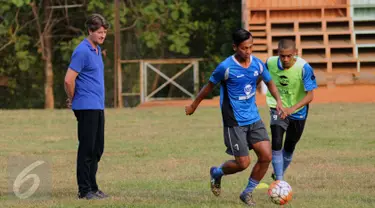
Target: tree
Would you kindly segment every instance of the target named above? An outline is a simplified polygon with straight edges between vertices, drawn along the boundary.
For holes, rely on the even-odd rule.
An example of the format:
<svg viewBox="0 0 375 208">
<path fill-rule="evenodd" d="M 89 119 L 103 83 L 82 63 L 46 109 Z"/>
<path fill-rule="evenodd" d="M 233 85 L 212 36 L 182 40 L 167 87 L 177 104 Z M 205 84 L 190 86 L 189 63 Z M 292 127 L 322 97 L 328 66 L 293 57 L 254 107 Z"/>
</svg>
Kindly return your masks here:
<svg viewBox="0 0 375 208">
<path fill-rule="evenodd" d="M 30 10 L 27 10 L 27 4 L 30 2 L 26 0 L 13 0 L 11 1 L 1 1 L 0 14 L 2 14 L 3 20 L 0 24 L 0 54 L 1 58 L 0 67 L 0 76 L 9 77 L 8 86 L 4 89 L 0 105 L 3 106 L 8 106 L 16 108 L 21 106 L 26 107 L 31 107 L 31 102 L 36 101 L 34 96 L 28 99 L 24 99 L 36 89 L 35 83 L 33 82 L 39 79 L 39 75 L 30 76 L 30 75 L 37 64 L 37 56 L 32 49 L 31 51 L 33 41 L 32 36 L 28 34 L 34 20 L 30 15 Z"/>
<path fill-rule="evenodd" d="M 18 67 L 21 71 L 28 71 L 32 70 L 32 65 L 40 58 L 44 72 L 44 107 L 50 109 L 55 107 L 54 99 L 53 86 L 54 75 L 53 70 L 53 54 L 54 50 L 58 49 L 59 45 L 54 46 L 53 41 L 61 37 L 75 37 L 69 34 L 69 29 L 62 32 L 59 28 L 55 30 L 55 25 L 60 24 L 65 28 L 75 28 L 69 27 L 68 6 L 67 4 L 74 1 L 64 1 L 64 2 L 48 0 L 41 1 L 33 0 L 13 0 L 2 3 L 1 11 L 4 15 L 4 21 L 0 26 L 0 36 L 4 37 L 4 42 L 0 48 L 0 53 L 5 54 L 12 51 L 11 46 L 14 45 L 16 58 L 10 56 L 0 68 L 0 74 L 17 74 L 16 70 L 8 70 L 13 67 L 11 63 L 17 59 Z M 56 5 L 52 5 L 52 2 L 59 3 Z M 36 53 L 31 49 L 35 47 Z M 65 41 L 58 41 L 61 43 Z"/>
<path fill-rule="evenodd" d="M 48 0 L 38 1 L 34 0 L 30 5 L 36 22 L 36 29 L 38 36 L 38 50 L 44 63 L 45 83 L 44 82 L 45 102 L 45 108 L 50 109 L 54 108 L 55 104 L 54 101 L 53 82 L 54 78 L 53 61 L 53 51 L 59 49 L 59 46 L 65 41 L 54 41 L 56 42 L 60 42 L 60 45 L 53 46 L 53 40 L 59 39 L 59 36 L 66 37 L 70 39 L 75 38 L 77 33 L 83 36 L 83 29 L 77 28 L 72 25 L 74 21 L 70 21 L 70 18 L 80 18 L 73 15 L 69 18 L 69 10 L 78 8 L 78 10 L 86 5 L 82 4 L 75 4 L 76 1 L 71 0 L 69 1 L 56 1 Z M 55 26 L 60 24 L 60 28 Z M 62 32 L 61 28 L 66 29 Z M 69 32 L 73 31 L 73 35 Z"/>
<path fill-rule="evenodd" d="M 135 35 L 141 40 L 140 44 L 145 45 L 147 49 L 139 52 L 141 57 L 151 58 L 153 56 L 162 59 L 169 56 L 188 55 L 190 54 L 189 42 L 191 34 L 198 29 L 198 21 L 192 21 L 192 9 L 187 0 L 171 1 L 159 1 L 155 0 L 139 2 L 138 4 L 134 4 L 132 0 L 128 0 L 125 7 L 130 9 L 126 14 L 126 19 L 129 23 L 134 22 L 125 29 L 128 30 L 133 26 Z M 154 80 L 152 86 L 151 91 L 154 91 L 158 86 L 160 78 L 159 74 L 155 74 Z M 168 96 L 172 95 L 172 90 L 174 89 L 174 85 L 170 85 Z M 160 70 L 162 66 L 158 64 L 157 68 Z"/>
<path fill-rule="evenodd" d="M 0 99 L 0 107 L 15 108 L 42 108 L 65 107 L 65 94 L 62 80 L 74 49 L 86 35 L 84 25 L 87 16 L 93 13 L 100 13 L 111 22 L 112 27 L 102 48 L 108 52 L 105 58 L 106 100 L 106 105 L 110 105 L 112 85 L 113 63 L 113 33 L 114 5 L 112 0 L 0 0 L 0 13 L 4 20 L 0 24 L 0 76 L 9 77 L 8 86 L 5 90 L 7 96 Z M 240 0 L 144 0 L 140 1 L 132 0 L 121 0 L 120 12 L 122 33 L 121 37 L 122 59 L 161 58 L 205 57 L 210 59 L 200 64 L 200 67 L 204 80 L 222 58 L 231 54 L 231 31 L 241 25 Z M 137 90 L 137 82 L 131 80 L 133 91 Z M 156 87 L 159 78 L 153 77 Z M 169 92 L 163 91 L 163 97 Z"/>
<path fill-rule="evenodd" d="M 232 38 L 231 36 L 233 31 L 241 27 L 241 0 L 207 0 L 203 1 L 199 0 L 190 0 L 189 2 L 194 12 L 193 13 L 192 19 L 199 22 L 199 29 L 191 36 L 191 40 L 189 46 L 191 48 L 193 56 L 205 57 L 207 61 L 203 62 L 200 66 L 201 78 L 201 83 L 206 83 L 208 80 L 210 75 L 217 65 L 226 57 L 233 53 L 232 44 Z M 215 96 L 219 94 L 219 89 L 215 88 L 213 95 Z"/>
<path fill-rule="evenodd" d="M 44 63 L 45 82 L 44 86 L 45 98 L 45 109 L 54 109 L 53 79 L 53 75 L 52 52 L 52 31 L 54 26 L 57 20 L 53 16 L 53 11 L 51 8 L 51 1 L 47 0 L 43 0 L 43 5 L 38 6 L 35 0 L 31 4 L 32 11 L 36 22 L 36 29 L 39 36 L 38 47 L 38 51 L 40 51 L 42 59 Z M 41 15 L 43 17 L 43 21 L 39 20 Z M 43 8 L 41 12 L 39 11 Z"/>
<path fill-rule="evenodd" d="M 188 0 L 145 0 L 141 1 L 127 0 L 122 0 L 120 8 L 120 15 L 122 43 L 121 45 L 122 49 L 121 54 L 123 54 L 122 59 L 157 58 L 173 57 L 180 56 L 178 57 L 188 56 L 190 53 L 189 43 L 191 34 L 198 29 L 198 22 L 191 21 L 192 11 Z M 88 7 L 88 11 L 94 11 L 102 13 L 114 26 L 114 14 L 112 7 L 111 1 L 104 1 L 94 0 L 89 2 Z M 154 80 L 153 89 L 155 89 L 159 81 L 159 74 L 150 74 Z M 161 68 L 160 64 L 157 68 Z"/>
</svg>

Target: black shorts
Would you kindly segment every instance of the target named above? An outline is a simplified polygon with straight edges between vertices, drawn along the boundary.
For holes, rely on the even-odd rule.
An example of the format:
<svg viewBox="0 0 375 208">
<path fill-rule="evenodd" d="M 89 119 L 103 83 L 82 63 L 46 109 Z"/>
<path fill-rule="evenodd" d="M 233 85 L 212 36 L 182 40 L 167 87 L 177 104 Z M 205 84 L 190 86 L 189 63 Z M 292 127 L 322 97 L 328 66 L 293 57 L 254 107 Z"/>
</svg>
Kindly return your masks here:
<svg viewBox="0 0 375 208">
<path fill-rule="evenodd" d="M 224 141 L 227 148 L 226 153 L 230 155 L 237 156 L 248 156 L 253 144 L 262 141 L 269 141 L 269 137 L 263 122 L 260 120 L 255 123 L 243 126 L 236 126 L 232 127 L 224 126 Z"/>
</svg>

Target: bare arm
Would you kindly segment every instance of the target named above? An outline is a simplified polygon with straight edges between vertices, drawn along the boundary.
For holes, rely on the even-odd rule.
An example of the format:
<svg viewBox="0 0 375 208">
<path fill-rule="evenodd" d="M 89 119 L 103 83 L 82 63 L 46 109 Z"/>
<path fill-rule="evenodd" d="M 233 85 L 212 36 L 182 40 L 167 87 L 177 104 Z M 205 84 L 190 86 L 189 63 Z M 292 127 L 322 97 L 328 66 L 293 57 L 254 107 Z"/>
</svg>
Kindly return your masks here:
<svg viewBox="0 0 375 208">
<path fill-rule="evenodd" d="M 298 103 L 291 107 L 290 108 L 289 112 L 286 112 L 290 114 L 289 115 L 296 111 L 298 109 L 308 104 L 313 100 L 314 96 L 314 95 L 313 91 L 308 91 L 304 98 L 298 102 Z"/>
<path fill-rule="evenodd" d="M 64 81 L 64 88 L 66 93 L 68 97 L 68 105 L 70 104 L 74 96 L 75 88 L 75 81 L 78 75 L 79 74 L 75 71 L 69 68 L 67 71 Z"/>
<path fill-rule="evenodd" d="M 185 109 L 186 115 L 190 115 L 194 113 L 197 108 L 202 100 L 210 93 L 211 93 L 215 85 L 211 82 L 207 82 L 209 83 L 205 85 L 198 94 L 193 103 L 188 106 L 185 107 Z"/>
<path fill-rule="evenodd" d="M 268 89 L 273 97 L 274 97 L 277 103 L 277 104 L 276 108 L 278 112 L 282 112 L 283 110 L 282 103 L 279 93 L 275 84 L 273 81 L 273 80 L 270 81 L 266 83 L 266 84 L 268 88 Z"/>
</svg>

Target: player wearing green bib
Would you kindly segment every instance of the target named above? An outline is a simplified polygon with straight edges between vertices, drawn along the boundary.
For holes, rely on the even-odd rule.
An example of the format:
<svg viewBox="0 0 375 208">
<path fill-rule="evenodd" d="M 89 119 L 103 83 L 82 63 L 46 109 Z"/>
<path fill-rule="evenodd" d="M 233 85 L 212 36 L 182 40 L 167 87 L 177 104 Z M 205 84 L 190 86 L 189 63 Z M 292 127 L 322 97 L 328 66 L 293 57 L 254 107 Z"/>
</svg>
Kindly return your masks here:
<svg viewBox="0 0 375 208">
<path fill-rule="evenodd" d="M 266 98 L 267 103 L 270 108 L 271 120 L 270 124 L 272 137 L 272 163 L 274 171 L 272 175 L 274 180 L 283 180 L 284 173 L 291 161 L 295 147 L 303 132 L 308 113 L 309 104 L 313 99 L 313 90 L 317 88 L 317 85 L 312 67 L 303 59 L 299 57 L 296 57 L 296 47 L 294 41 L 284 39 L 279 42 L 278 47 L 278 56 L 271 57 L 267 60 L 266 65 L 277 87 L 281 97 L 282 103 L 284 107 L 284 111 L 279 115 L 275 109 L 277 103 L 268 91 Z M 283 148 L 283 138 L 286 131 L 285 143 Z"/>
</svg>

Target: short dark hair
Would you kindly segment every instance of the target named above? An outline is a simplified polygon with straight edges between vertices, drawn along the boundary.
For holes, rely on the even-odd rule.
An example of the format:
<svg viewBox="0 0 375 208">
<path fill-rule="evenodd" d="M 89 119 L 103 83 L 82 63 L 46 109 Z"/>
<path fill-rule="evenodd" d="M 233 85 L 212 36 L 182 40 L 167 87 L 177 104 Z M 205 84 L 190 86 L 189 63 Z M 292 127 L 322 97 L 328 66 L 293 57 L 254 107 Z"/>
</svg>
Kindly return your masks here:
<svg viewBox="0 0 375 208">
<path fill-rule="evenodd" d="M 85 24 L 87 31 L 91 31 L 94 32 L 100 28 L 101 27 L 108 29 L 109 28 L 109 24 L 102 15 L 98 14 L 93 14 L 88 17 L 86 22 Z"/>
<path fill-rule="evenodd" d="M 290 49 L 294 49 L 296 48 L 296 44 L 295 44 L 294 40 L 288 39 L 281 39 L 278 44 L 278 48 L 279 50 Z"/>
<path fill-rule="evenodd" d="M 252 37 L 252 34 L 248 31 L 244 29 L 240 28 L 233 32 L 232 36 L 233 42 L 236 46 L 240 45 L 242 42 Z"/>
</svg>

